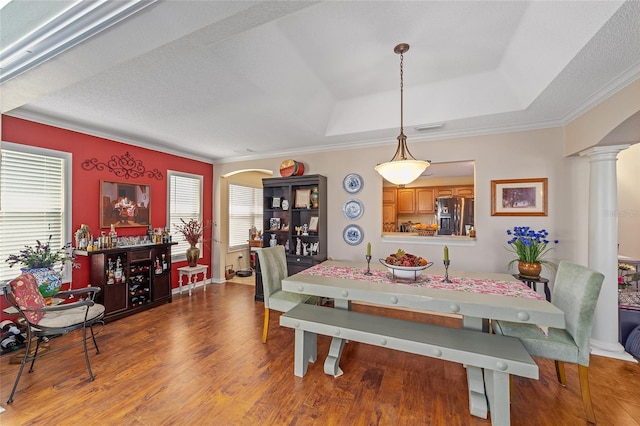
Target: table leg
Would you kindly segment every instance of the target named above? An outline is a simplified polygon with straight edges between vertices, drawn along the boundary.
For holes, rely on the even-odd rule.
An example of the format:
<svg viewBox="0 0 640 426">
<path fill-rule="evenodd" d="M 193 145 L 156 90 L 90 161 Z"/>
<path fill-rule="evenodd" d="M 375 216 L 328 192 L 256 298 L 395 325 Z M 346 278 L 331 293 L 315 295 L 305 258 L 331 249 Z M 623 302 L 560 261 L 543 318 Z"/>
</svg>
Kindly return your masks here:
<svg viewBox="0 0 640 426">
<path fill-rule="evenodd" d="M 182 294 L 182 286 L 183 274 L 181 273 L 179 273 L 179 293 Z"/>
<path fill-rule="evenodd" d="M 469 399 L 469 409 L 471 414 L 478 417 L 486 419 L 487 417 L 488 409 L 484 383 L 483 372 L 481 368 L 472 366 L 465 365 L 467 372 L 468 389 Z M 463 318 L 463 328 L 481 331 L 488 332 L 488 321 L 482 318 L 465 316 Z"/>
<path fill-rule="evenodd" d="M 195 277 L 191 274 L 189 274 L 188 281 L 189 292 L 189 296 L 193 295 L 192 294 L 192 287 L 194 287 L 195 286 L 194 281 L 193 281 Z"/>
<path fill-rule="evenodd" d="M 207 281 L 207 270 L 205 269 L 203 273 L 203 284 L 204 290 L 206 293 Z"/>
</svg>

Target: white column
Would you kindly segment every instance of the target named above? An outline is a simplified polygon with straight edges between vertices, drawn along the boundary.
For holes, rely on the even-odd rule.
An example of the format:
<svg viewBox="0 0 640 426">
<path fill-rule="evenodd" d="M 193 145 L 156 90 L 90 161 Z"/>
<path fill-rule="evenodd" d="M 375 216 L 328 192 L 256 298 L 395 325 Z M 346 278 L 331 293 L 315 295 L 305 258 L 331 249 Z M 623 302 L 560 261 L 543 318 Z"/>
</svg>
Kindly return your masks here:
<svg viewBox="0 0 640 426">
<path fill-rule="evenodd" d="M 623 347 L 618 341 L 619 316 L 618 312 L 617 255 L 617 238 L 618 234 L 617 217 L 617 188 L 616 165 L 617 153 L 627 148 L 631 145 L 617 145 L 615 146 L 597 146 L 580 153 L 580 155 L 588 158 L 590 163 L 589 202 L 588 221 L 589 225 L 588 234 L 588 268 L 604 273 L 605 277 L 595 311 L 591 337 L 592 354 L 634 361 L 633 357 L 624 351 Z"/>
</svg>

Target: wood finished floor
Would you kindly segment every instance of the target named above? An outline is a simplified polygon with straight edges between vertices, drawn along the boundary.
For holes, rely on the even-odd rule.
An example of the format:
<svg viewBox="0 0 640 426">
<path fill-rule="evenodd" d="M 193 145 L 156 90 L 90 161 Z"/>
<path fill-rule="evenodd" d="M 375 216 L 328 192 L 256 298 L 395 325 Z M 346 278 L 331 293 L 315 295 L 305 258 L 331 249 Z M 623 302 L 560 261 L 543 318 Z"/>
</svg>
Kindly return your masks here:
<svg viewBox="0 0 640 426">
<path fill-rule="evenodd" d="M 303 379 L 293 376 L 293 330 L 279 327 L 279 313 L 272 313 L 268 343 L 261 343 L 263 305 L 253 301 L 253 286 L 228 283 L 221 285 L 209 285 L 206 292 L 199 286 L 190 298 L 187 293 L 173 298 L 175 302 L 108 324 L 98 337 L 101 353 L 90 355 L 96 381 L 89 382 L 80 346 L 73 346 L 37 360 L 34 373 L 23 375 L 13 404 L 5 404 L 19 366 L 8 364 L 9 356 L 0 357 L 0 405 L 7 410 L 0 414 L 1 425 L 348 425 L 489 425 L 491 421 L 469 416 L 464 368 L 457 364 L 352 342 L 346 345 L 341 364 L 345 374 L 337 378 L 324 375 L 322 365 L 330 344 L 328 337 L 319 337 L 318 359 Z M 553 362 L 536 358 L 540 367 L 540 381 L 516 377 L 511 408 L 512 425 L 586 425 L 579 389 L 577 367 L 567 365 L 568 387 L 563 389 L 556 380 Z M 640 365 L 593 355 L 590 375 L 595 413 L 600 425 L 640 425 Z M 355 305 L 356 310 L 459 327 L 459 319 Z M 77 335 L 69 335 L 52 340 L 51 347 L 56 348 Z"/>
</svg>

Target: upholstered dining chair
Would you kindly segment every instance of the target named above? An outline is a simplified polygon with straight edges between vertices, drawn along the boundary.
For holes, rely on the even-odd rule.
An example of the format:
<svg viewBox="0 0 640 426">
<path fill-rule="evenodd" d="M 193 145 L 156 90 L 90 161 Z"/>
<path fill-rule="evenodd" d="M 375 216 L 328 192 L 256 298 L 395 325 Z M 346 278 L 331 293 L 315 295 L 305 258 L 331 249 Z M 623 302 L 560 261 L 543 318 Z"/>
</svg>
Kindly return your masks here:
<svg viewBox="0 0 640 426">
<path fill-rule="evenodd" d="M 262 277 L 265 310 L 264 313 L 264 322 L 262 340 L 266 343 L 268 333 L 269 317 L 270 308 L 282 312 L 287 312 L 298 304 L 303 303 L 316 304 L 319 300 L 318 296 L 313 296 L 283 291 L 281 281 L 288 276 L 287 264 L 285 251 L 283 246 L 279 245 L 274 247 L 264 248 L 257 250 Z"/>
<path fill-rule="evenodd" d="M 103 320 L 105 309 L 103 305 L 94 302 L 94 296 L 102 289 L 95 287 L 88 287 L 56 293 L 55 297 L 66 297 L 72 295 L 79 298 L 76 302 L 54 306 L 47 306 L 44 299 L 38 289 L 35 277 L 31 274 L 22 274 L 4 286 L 4 296 L 8 303 L 16 309 L 25 322 L 27 334 L 25 352 L 12 390 L 7 403 L 11 404 L 26 363 L 31 362 L 29 373 L 33 371 L 34 364 L 39 355 L 40 343 L 51 337 L 61 335 L 76 330 L 82 330 L 82 340 L 87 368 L 91 382 L 95 379 L 91 369 L 87 346 L 87 328 L 90 332 L 97 354 L 99 351 L 93 327 L 98 324 L 105 325 Z M 33 338 L 37 341 L 33 352 L 31 347 Z"/>
<path fill-rule="evenodd" d="M 587 419 L 591 424 L 596 422 L 591 399 L 588 375 L 590 352 L 589 344 L 591 333 L 593 315 L 603 281 L 604 275 L 582 266 L 565 261 L 561 261 L 558 268 L 553 289 L 552 302 L 565 313 L 566 329 L 549 328 L 547 337 L 537 325 L 510 322 L 506 321 L 492 321 L 492 327 L 495 333 L 518 338 L 532 356 L 555 360 L 556 371 L 558 380 L 562 385 L 566 387 L 566 378 L 564 362 L 577 363 L 578 367 L 581 392 Z"/>
</svg>

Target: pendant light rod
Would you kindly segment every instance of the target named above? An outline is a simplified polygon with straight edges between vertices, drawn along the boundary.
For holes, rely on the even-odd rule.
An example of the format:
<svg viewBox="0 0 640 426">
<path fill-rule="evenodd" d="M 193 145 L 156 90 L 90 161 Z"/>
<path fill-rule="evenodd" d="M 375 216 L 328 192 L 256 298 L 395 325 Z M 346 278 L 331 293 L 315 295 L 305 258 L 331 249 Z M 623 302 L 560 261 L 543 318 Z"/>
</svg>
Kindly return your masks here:
<svg viewBox="0 0 640 426">
<path fill-rule="evenodd" d="M 388 162 L 376 165 L 375 169 L 383 178 L 395 184 L 400 185 L 408 184 L 418 178 L 430 164 L 428 161 L 416 160 L 407 147 L 403 124 L 403 91 L 404 87 L 403 76 L 403 63 L 404 55 L 409 49 L 409 45 L 405 43 L 401 43 L 394 47 L 394 52 L 400 55 L 400 133 L 398 137 L 398 146 L 393 158 Z"/>
</svg>

